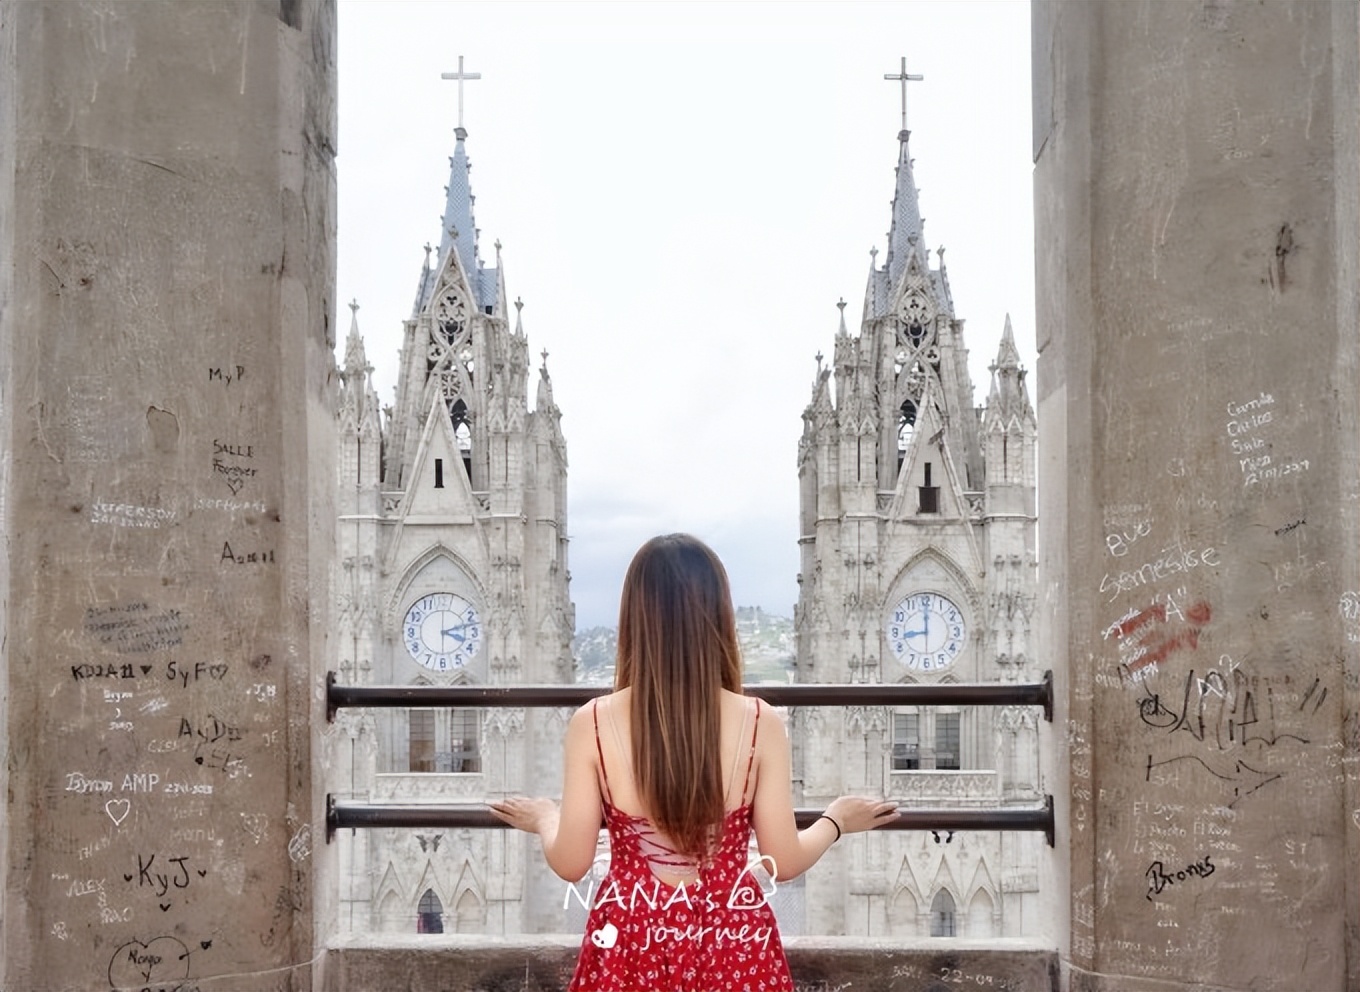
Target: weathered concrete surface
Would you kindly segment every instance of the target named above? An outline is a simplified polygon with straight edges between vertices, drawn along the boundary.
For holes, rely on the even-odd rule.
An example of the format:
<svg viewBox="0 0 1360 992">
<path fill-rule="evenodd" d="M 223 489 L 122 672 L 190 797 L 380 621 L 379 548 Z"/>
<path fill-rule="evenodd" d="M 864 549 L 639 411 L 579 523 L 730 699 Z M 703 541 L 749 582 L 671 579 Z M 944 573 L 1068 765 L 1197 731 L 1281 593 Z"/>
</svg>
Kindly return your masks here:
<svg viewBox="0 0 1360 992">
<path fill-rule="evenodd" d="M 329 374 L 333 366 L 334 116 L 334 4 L 311 2 L 108 3 L 71 1 L 0 4 L 0 471 L 6 719 L 5 893 L 0 987 L 7 989 L 297 989 L 311 986 L 313 869 L 323 833 L 312 783 L 310 735 L 322 705 L 315 691 L 326 629 L 308 615 L 311 602 L 324 602 L 333 517 Z"/>
<path fill-rule="evenodd" d="M 567 987 L 580 947 L 580 936 L 545 935 L 517 938 L 445 935 L 423 936 L 384 934 L 380 945 L 355 938 L 330 944 L 323 962 L 321 988 L 328 992 L 381 989 L 385 992 L 559 992 Z M 1058 955 L 1015 940 L 974 941 L 945 939 L 917 941 L 910 948 L 872 939 L 794 937 L 785 942 L 797 992 L 889 992 L 954 992 L 961 989 L 989 989 L 1001 992 L 1056 992 L 1059 986 Z"/>
<path fill-rule="evenodd" d="M 1065 679 L 1058 692 L 1072 796 L 1059 811 L 1059 846 L 1070 850 L 1070 918 L 1065 962 L 1074 989 L 1360 989 L 1360 801 L 1357 797 L 1360 622 L 1357 280 L 1360 184 L 1360 34 L 1355 3 L 1035 3 L 1035 121 L 1043 610 L 1056 620 L 1041 653 Z"/>
</svg>

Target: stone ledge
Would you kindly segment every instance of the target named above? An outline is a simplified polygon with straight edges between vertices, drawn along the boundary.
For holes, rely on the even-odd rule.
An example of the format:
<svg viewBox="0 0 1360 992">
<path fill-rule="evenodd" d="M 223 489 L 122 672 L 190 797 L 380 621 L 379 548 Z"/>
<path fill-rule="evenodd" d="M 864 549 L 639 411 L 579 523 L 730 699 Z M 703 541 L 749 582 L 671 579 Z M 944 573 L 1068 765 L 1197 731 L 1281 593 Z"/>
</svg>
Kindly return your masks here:
<svg viewBox="0 0 1360 992">
<path fill-rule="evenodd" d="M 466 935 L 385 935 L 381 942 L 371 937 L 338 938 L 330 942 L 320 969 L 322 992 L 561 992 L 569 981 L 580 944 L 579 935 L 552 934 L 497 937 Z M 1020 940 L 973 941 L 953 939 L 922 940 L 909 945 L 869 938 L 791 937 L 785 941 L 797 992 L 1058 992 L 1059 968 L 1057 952 Z"/>
</svg>

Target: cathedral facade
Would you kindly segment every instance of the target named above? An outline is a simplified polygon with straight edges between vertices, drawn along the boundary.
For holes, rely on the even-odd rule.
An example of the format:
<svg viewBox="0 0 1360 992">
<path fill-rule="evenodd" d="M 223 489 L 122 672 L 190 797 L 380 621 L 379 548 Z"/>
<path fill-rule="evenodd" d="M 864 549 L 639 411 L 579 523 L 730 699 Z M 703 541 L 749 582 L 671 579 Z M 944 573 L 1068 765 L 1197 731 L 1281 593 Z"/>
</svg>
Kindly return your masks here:
<svg viewBox="0 0 1360 992">
<path fill-rule="evenodd" d="M 799 682 L 1035 682 L 1044 670 L 1031 651 L 1036 593 L 1035 419 L 1008 319 L 1003 328 L 986 406 L 975 409 L 962 322 L 955 313 L 941 248 L 930 265 L 906 129 L 902 130 L 887 259 L 871 265 L 859 334 L 848 333 L 843 310 L 830 368 L 819 366 L 798 450 L 800 494 L 800 595 L 795 617 Z M 1042 800 L 1033 707 L 807 707 L 793 713 L 795 783 L 801 805 L 819 806 L 844 793 L 885 795 L 913 807 L 1032 805 Z M 1029 833 L 876 832 L 838 851 L 843 871 L 814 871 L 807 876 L 807 932 L 899 937 L 1027 935 L 1036 932 L 1038 836 Z"/>
<path fill-rule="evenodd" d="M 466 685 L 571 682 L 574 610 L 569 593 L 566 518 L 566 447 L 545 361 L 537 373 L 533 408 L 528 401 L 533 376 L 518 304 L 509 304 L 497 243 L 494 266 L 483 263 L 473 214 L 465 129 L 457 127 L 439 251 L 427 246 L 411 316 L 405 321 L 395 407 L 380 409 L 354 314 L 338 390 L 339 474 L 335 632 L 337 677 L 344 684 Z M 483 803 L 508 794 L 554 795 L 560 788 L 565 712 L 551 709 L 455 709 L 343 710 L 329 756 L 332 790 L 338 799 L 387 804 Z M 537 859 L 526 859 L 526 835 L 500 830 L 375 830 L 342 833 L 341 925 L 354 932 L 524 932 L 559 929 L 561 894 Z"/>
</svg>

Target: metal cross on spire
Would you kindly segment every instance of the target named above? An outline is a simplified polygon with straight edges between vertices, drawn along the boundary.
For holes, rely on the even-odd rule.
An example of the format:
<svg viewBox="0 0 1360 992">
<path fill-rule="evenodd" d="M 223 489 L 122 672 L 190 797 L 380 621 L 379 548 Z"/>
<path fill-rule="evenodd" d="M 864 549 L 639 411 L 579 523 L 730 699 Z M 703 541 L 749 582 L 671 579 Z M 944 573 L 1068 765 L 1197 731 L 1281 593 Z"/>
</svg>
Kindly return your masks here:
<svg viewBox="0 0 1360 992">
<path fill-rule="evenodd" d="M 923 81 L 924 76 L 919 74 L 907 74 L 906 59 L 904 55 L 901 59 L 901 68 L 899 74 L 884 74 L 885 80 L 900 81 L 901 85 L 902 117 L 902 125 L 901 129 L 904 133 L 907 129 L 907 82 L 912 81 Z"/>
<path fill-rule="evenodd" d="M 464 73 L 464 57 L 460 55 L 458 61 L 458 68 L 456 72 L 445 72 L 441 74 L 441 78 L 447 80 L 458 80 L 458 121 L 457 126 L 459 130 L 463 130 L 463 80 L 476 80 L 481 78 L 481 73 Z"/>
</svg>

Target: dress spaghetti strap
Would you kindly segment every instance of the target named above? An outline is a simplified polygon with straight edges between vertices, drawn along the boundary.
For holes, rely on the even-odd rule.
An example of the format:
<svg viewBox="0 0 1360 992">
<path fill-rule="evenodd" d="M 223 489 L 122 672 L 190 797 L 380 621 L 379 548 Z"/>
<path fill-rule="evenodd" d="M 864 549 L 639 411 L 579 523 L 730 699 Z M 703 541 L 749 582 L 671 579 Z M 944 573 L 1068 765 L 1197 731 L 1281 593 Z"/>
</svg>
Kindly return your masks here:
<svg viewBox="0 0 1360 992">
<path fill-rule="evenodd" d="M 747 767 L 742 789 L 742 796 L 743 804 L 747 803 L 747 792 L 749 788 L 749 782 L 755 754 L 759 718 L 761 710 L 759 698 L 754 700 L 755 716 L 753 723 L 751 741 Z"/>
<path fill-rule="evenodd" d="M 595 739 L 600 770 L 604 786 L 606 801 L 612 806 L 612 793 L 609 786 L 606 767 L 603 755 L 599 732 L 598 713 L 598 697 L 591 700 L 592 712 L 592 717 L 594 725 Z"/>
<path fill-rule="evenodd" d="M 751 711 L 749 706 L 743 706 L 743 720 L 736 739 L 731 766 L 731 773 L 728 779 L 728 787 L 724 795 L 724 808 L 728 807 L 731 802 L 731 794 L 737 787 L 736 777 L 740 768 L 741 749 L 740 742 L 751 719 Z M 741 793 L 739 793 L 737 807 L 745 803 L 745 788 L 743 784 Z"/>
</svg>

